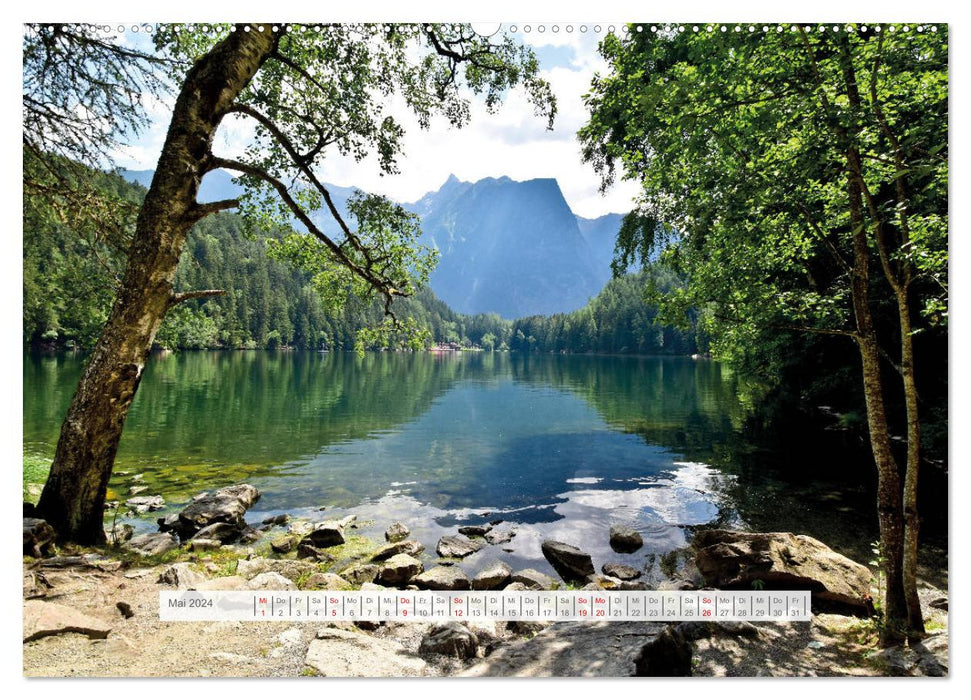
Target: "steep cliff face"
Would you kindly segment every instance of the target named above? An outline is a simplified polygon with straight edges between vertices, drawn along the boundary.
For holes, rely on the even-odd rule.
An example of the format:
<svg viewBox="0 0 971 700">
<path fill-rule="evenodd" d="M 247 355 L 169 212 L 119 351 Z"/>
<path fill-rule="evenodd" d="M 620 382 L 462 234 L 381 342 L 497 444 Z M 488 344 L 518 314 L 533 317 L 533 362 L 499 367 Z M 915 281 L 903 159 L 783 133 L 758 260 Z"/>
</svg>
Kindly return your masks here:
<svg viewBox="0 0 971 700">
<path fill-rule="evenodd" d="M 467 314 L 493 312 L 510 319 L 539 314 L 545 315 L 578 309 L 599 292 L 610 277 L 610 261 L 622 214 L 609 214 L 596 219 L 582 219 L 573 214 L 555 179 L 536 179 L 517 183 L 508 177 L 488 178 L 472 183 L 459 181 L 453 174 L 439 189 L 404 207 L 422 216 L 423 242 L 441 250 L 441 261 L 431 277 L 431 289 L 454 310 Z M 242 192 L 229 173 L 216 170 L 205 176 L 198 199 L 206 201 L 236 197 Z M 346 216 L 346 202 L 355 189 L 328 185 L 339 210 Z M 123 177 L 147 186 L 151 183 L 152 171 L 122 171 Z M 319 211 L 314 217 L 325 231 L 336 232 L 328 213 Z"/>
<path fill-rule="evenodd" d="M 601 289 L 609 274 L 609 262 L 603 266 L 580 231 L 577 217 L 573 215 L 555 179 L 537 179 L 518 183 L 508 178 L 489 178 L 473 183 L 460 182 L 452 175 L 441 189 L 408 206 L 422 217 L 425 241 L 441 250 L 441 261 L 432 276 L 432 288 L 452 308 L 465 313 L 495 312 L 507 318 L 570 311 L 582 306 Z"/>
</svg>

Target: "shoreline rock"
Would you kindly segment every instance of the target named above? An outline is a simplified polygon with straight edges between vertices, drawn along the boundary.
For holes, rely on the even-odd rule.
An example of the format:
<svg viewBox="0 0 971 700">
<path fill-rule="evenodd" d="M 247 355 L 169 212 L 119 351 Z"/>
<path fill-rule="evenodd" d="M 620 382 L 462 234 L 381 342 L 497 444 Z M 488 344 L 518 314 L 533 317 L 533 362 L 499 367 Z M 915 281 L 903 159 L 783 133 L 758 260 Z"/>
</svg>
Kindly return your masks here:
<svg viewBox="0 0 971 700">
<path fill-rule="evenodd" d="M 693 541 L 698 569 L 708 585 L 718 589 L 751 588 L 754 581 L 761 581 L 765 588 L 798 589 L 811 589 L 813 602 L 849 608 L 861 613 L 868 613 L 872 604 L 870 597 L 871 572 L 866 567 L 834 551 L 820 541 L 808 536 L 784 532 L 764 533 L 723 530 L 703 530 L 696 533 Z"/>
<path fill-rule="evenodd" d="M 439 556 L 449 558 L 464 558 L 478 551 L 484 547 L 482 543 L 473 541 L 463 536 L 444 536 L 439 539 L 436 549 L 436 552 Z"/>
<path fill-rule="evenodd" d="M 563 579 L 570 582 L 585 582 L 588 577 L 595 574 L 595 569 L 590 555 L 574 546 L 553 540 L 545 540 L 541 546 L 543 555 Z"/>
<path fill-rule="evenodd" d="M 643 539 L 640 533 L 633 528 L 625 525 L 615 524 L 610 527 L 609 538 L 609 543 L 612 549 L 619 553 L 632 553 L 643 547 Z"/>
<path fill-rule="evenodd" d="M 224 523 L 236 528 L 241 532 L 246 526 L 244 519 L 245 513 L 261 498 L 261 492 L 250 484 L 239 484 L 220 489 L 211 494 L 204 492 L 194 497 L 191 503 L 178 514 L 178 520 L 173 527 L 183 539 L 188 539 L 201 530 L 215 523 Z"/>
</svg>

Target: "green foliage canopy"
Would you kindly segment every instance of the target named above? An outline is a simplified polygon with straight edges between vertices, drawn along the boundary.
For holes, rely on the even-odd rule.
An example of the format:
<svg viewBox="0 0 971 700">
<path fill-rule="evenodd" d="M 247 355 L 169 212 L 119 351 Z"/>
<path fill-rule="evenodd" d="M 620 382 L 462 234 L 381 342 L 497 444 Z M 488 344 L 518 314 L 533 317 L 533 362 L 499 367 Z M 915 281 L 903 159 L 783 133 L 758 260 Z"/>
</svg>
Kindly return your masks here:
<svg viewBox="0 0 971 700">
<path fill-rule="evenodd" d="M 600 46 L 611 70 L 596 79 L 586 100 L 591 117 L 580 133 L 585 159 L 593 164 L 608 187 L 618 173 L 643 185 L 639 205 L 620 232 L 617 267 L 658 253 L 688 278 L 688 286 L 653 295 L 669 318 L 698 308 L 717 352 L 726 357 L 753 348 L 783 330 L 852 333 L 854 321 L 850 296 L 853 229 L 847 199 L 846 153 L 853 146 L 861 153 L 860 177 L 867 205 L 870 254 L 883 275 L 875 290 L 885 297 L 890 280 L 912 279 L 910 291 L 918 297 L 924 328 L 947 323 L 947 29 L 943 26 L 908 32 L 895 28 L 775 26 L 750 32 L 748 26 L 638 29 L 632 26 L 626 36 L 608 35 Z"/>
</svg>

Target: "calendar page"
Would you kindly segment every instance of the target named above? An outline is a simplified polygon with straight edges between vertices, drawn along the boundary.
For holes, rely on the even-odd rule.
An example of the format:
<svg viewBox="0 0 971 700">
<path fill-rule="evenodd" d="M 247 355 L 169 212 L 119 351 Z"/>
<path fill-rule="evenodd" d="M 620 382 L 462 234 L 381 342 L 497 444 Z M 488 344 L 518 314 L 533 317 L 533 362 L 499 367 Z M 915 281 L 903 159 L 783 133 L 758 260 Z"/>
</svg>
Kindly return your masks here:
<svg viewBox="0 0 971 700">
<path fill-rule="evenodd" d="M 917 5 L 898 23 L 873 10 L 851 22 L 651 21 L 651 8 L 588 7 L 471 24 L 448 15 L 334 20 L 323 6 L 301 21 L 249 23 L 240 11 L 183 22 L 152 6 L 129 7 L 134 20 L 22 24 L 23 677 L 365 677 L 835 677 L 948 676 L 949 26 Z"/>
</svg>

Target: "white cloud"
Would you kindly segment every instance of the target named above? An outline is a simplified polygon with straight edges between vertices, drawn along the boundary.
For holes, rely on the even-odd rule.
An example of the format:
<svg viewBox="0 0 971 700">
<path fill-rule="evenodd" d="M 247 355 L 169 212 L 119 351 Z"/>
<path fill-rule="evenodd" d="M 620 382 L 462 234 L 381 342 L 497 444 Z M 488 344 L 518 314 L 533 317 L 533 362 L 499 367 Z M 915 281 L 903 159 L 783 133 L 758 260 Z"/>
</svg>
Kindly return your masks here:
<svg viewBox="0 0 971 700">
<path fill-rule="evenodd" d="M 406 128 L 405 155 L 399 160 L 401 175 L 381 177 L 375 158 L 368 158 L 359 163 L 352 158 L 331 154 L 321 162 L 319 173 L 324 180 L 343 186 L 355 186 L 403 201 L 415 201 L 429 191 L 437 189 L 451 173 L 466 181 L 505 176 L 518 180 L 556 178 L 570 207 L 579 215 L 589 217 L 629 210 L 638 187 L 631 183 L 618 183 L 604 197 L 598 191 L 600 180 L 590 165 L 582 162 L 575 134 L 588 118 L 581 96 L 588 91 L 594 72 L 607 69 L 595 48 L 602 34 L 593 33 L 594 22 L 584 34 L 576 24 L 573 32 L 553 31 L 550 24 L 542 34 L 534 24 L 530 33 L 520 31 L 516 36 L 536 49 L 543 67 L 542 74 L 551 84 L 558 100 L 558 112 L 553 130 L 548 132 L 544 118 L 537 116 L 522 91 L 513 90 L 496 113 L 488 114 L 480 100 L 473 103 L 471 123 L 462 129 L 450 128 L 443 118 L 433 121 L 431 130 L 422 130 L 400 100 L 392 105 L 392 112 Z M 154 105 L 152 115 L 159 126 L 121 154 L 120 164 L 134 168 L 153 168 L 162 144 L 170 110 Z M 215 142 L 216 151 L 222 155 L 237 155 L 252 136 L 252 124 L 246 120 L 225 120 Z"/>
</svg>

